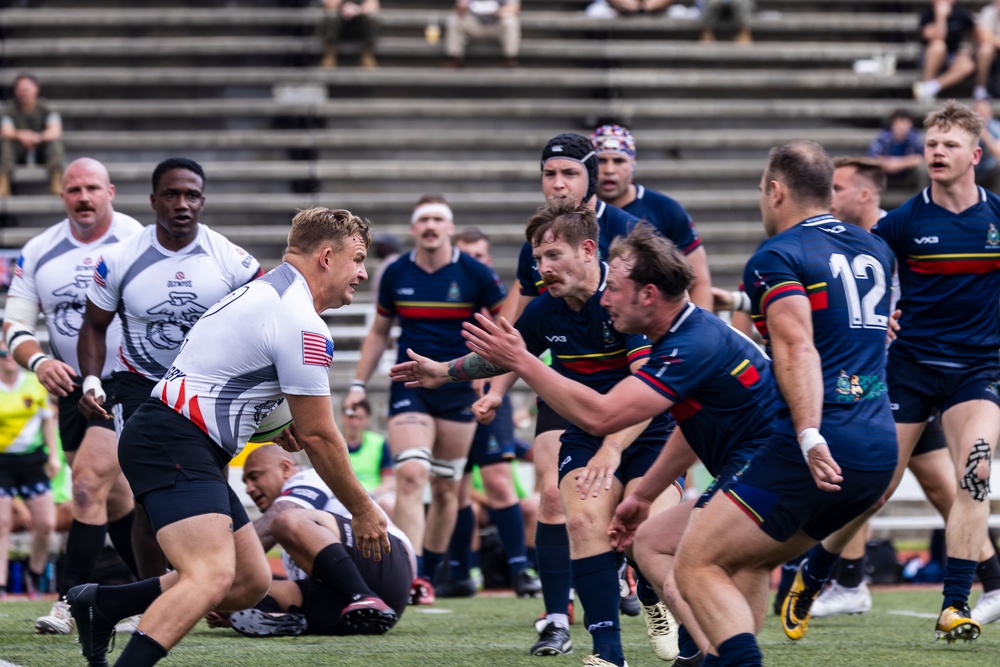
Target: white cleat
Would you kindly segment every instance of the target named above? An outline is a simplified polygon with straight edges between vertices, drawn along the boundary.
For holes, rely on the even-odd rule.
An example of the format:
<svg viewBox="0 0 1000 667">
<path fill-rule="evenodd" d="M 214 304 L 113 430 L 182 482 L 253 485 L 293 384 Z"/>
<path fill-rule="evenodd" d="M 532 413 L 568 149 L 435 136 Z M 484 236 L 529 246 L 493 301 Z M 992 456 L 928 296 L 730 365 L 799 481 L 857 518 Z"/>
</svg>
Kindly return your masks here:
<svg viewBox="0 0 1000 667">
<path fill-rule="evenodd" d="M 659 659 L 665 661 L 672 661 L 679 655 L 678 636 L 678 624 L 667 607 L 662 601 L 652 605 L 641 605 L 647 628 L 647 635 L 653 648 L 654 652 Z"/>
<path fill-rule="evenodd" d="M 589 655 L 584 658 L 583 667 L 617 667 L 614 663 L 605 660 L 596 655 Z M 623 667 L 628 667 L 628 664 L 626 660 Z"/>
<path fill-rule="evenodd" d="M 858 587 L 850 588 L 842 586 L 834 582 L 822 592 L 813 603 L 811 610 L 811 617 L 817 618 L 848 614 L 861 614 L 870 611 L 872 607 L 872 596 L 866 584 L 862 582 Z"/>
<path fill-rule="evenodd" d="M 53 605 L 50 614 L 45 616 L 39 617 L 35 622 L 35 632 L 38 634 L 44 634 L 67 635 L 72 634 L 75 628 L 75 622 L 71 614 L 69 604 L 63 600 L 57 600 Z"/>
<path fill-rule="evenodd" d="M 996 621 L 1000 616 L 1000 590 L 995 590 L 983 594 L 979 599 L 971 613 L 971 618 L 983 625 Z"/>
<path fill-rule="evenodd" d="M 120 634 L 129 635 L 136 631 L 141 620 L 141 615 L 135 615 L 124 619 L 115 625 L 115 631 Z"/>
</svg>

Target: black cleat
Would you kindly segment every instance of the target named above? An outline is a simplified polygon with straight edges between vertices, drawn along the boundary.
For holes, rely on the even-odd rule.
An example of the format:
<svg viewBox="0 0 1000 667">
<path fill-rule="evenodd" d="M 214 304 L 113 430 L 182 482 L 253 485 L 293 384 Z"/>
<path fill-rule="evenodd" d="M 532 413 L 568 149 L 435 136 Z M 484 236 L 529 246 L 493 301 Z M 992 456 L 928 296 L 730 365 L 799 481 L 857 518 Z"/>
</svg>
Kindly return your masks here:
<svg viewBox="0 0 1000 667">
<path fill-rule="evenodd" d="M 435 589 L 436 596 L 442 598 L 463 598 L 474 597 L 478 591 L 478 588 L 475 580 L 471 578 L 453 581 L 451 580 L 436 584 Z"/>
<path fill-rule="evenodd" d="M 106 616 L 96 604 L 97 584 L 83 584 L 70 589 L 66 595 L 66 600 L 77 627 L 81 652 L 90 667 L 108 667 L 107 655 L 110 643 L 115 633 L 115 625 L 119 619 L 113 619 Z"/>
<path fill-rule="evenodd" d="M 356 634 L 374 635 L 383 634 L 393 627 L 397 621 L 397 616 L 394 610 L 378 597 L 365 597 L 353 602 L 342 610 L 340 616 L 342 622 Z"/>
<path fill-rule="evenodd" d="M 528 568 L 516 574 L 512 578 L 512 587 L 516 595 L 523 598 L 535 598 L 541 591 L 541 582 L 536 572 L 532 568 Z"/>
<path fill-rule="evenodd" d="M 676 659 L 672 665 L 672 667 L 700 667 L 704 660 L 704 654 L 700 651 L 692 656 L 681 656 Z"/>
<path fill-rule="evenodd" d="M 252 608 L 234 612 L 230 617 L 231 627 L 239 634 L 249 637 L 296 636 L 303 634 L 307 628 L 307 623 L 304 615 L 296 613 L 270 613 Z"/>
<path fill-rule="evenodd" d="M 534 644 L 530 650 L 530 654 L 536 656 L 544 656 L 565 655 L 572 652 L 572 643 L 568 629 L 550 622 L 546 624 L 540 632 L 538 641 Z"/>
</svg>

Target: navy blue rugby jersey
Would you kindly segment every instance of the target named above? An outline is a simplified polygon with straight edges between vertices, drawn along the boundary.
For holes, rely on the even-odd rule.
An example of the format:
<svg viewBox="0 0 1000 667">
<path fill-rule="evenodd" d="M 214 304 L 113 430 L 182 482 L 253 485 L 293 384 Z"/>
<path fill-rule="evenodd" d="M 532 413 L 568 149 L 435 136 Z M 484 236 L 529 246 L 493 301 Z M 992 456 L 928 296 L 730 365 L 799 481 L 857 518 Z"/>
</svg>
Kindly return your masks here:
<svg viewBox="0 0 1000 667">
<path fill-rule="evenodd" d="M 598 246 L 600 257 L 606 259 L 612 242 L 616 237 L 628 235 L 637 219 L 618 208 L 598 200 L 596 211 L 599 231 Z M 532 253 L 532 245 L 526 240 L 519 255 L 517 274 L 521 294 L 525 296 L 537 296 L 547 290 L 537 269 Z"/>
<path fill-rule="evenodd" d="M 873 232 L 887 242 L 898 259 L 901 299 L 898 306 L 902 310 L 901 328 L 893 345 L 903 349 L 920 361 L 968 367 L 986 361 L 996 364 L 1000 342 L 1000 319 L 997 314 L 1000 297 L 1000 197 L 980 187 L 978 203 L 961 213 L 953 213 L 933 203 L 929 187 L 882 219 Z"/>
<path fill-rule="evenodd" d="M 664 194 L 636 184 L 637 193 L 636 198 L 622 209 L 638 219 L 647 221 L 655 227 L 663 237 L 670 239 L 686 256 L 702 245 L 701 240 L 690 215 L 678 201 Z"/>
<path fill-rule="evenodd" d="M 675 320 L 666 334 L 654 343 L 647 363 L 635 375 L 657 392 L 675 403 L 670 412 L 691 447 L 714 477 L 734 455 L 744 450 L 748 452 L 763 443 L 771 435 L 776 405 L 776 391 L 769 360 L 753 342 L 711 314 L 689 302 Z"/>
<path fill-rule="evenodd" d="M 763 242 L 746 266 L 743 282 L 752 302 L 752 317 L 759 332 L 767 339 L 767 310 L 776 301 L 791 295 L 807 296 L 811 305 L 814 343 L 822 361 L 824 400 L 821 430 L 840 466 L 861 470 L 881 470 L 896 466 L 895 430 L 885 382 L 886 340 L 894 259 L 885 242 L 859 227 L 843 223 L 830 215 L 819 215 L 806 220 Z M 779 392 L 776 429 L 788 434 L 792 430 L 789 410 Z"/>
<path fill-rule="evenodd" d="M 398 362 L 408 361 L 407 347 L 436 361 L 447 361 L 469 353 L 461 333 L 463 321 L 474 321 L 473 315 L 485 307 L 494 315 L 499 311 L 506 296 L 506 291 L 500 279 L 491 268 L 454 248 L 451 262 L 432 273 L 427 273 L 414 262 L 415 250 L 406 253 L 387 267 L 380 282 L 377 306 L 378 313 L 387 317 L 398 317 L 401 330 L 398 346 Z"/>
</svg>

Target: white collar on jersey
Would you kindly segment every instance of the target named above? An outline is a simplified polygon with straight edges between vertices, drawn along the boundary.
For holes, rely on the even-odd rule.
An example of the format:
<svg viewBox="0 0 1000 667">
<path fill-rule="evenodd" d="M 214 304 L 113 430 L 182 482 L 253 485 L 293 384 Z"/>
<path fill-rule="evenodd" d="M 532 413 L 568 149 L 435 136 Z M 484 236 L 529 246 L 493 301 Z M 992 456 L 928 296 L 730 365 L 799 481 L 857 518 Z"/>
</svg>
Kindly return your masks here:
<svg viewBox="0 0 1000 667">
<path fill-rule="evenodd" d="M 461 253 L 457 247 L 453 246 L 451 262 L 453 264 L 459 261 Z M 411 262 L 416 262 L 416 250 L 414 247 L 409 253 L 409 258 Z"/>
<path fill-rule="evenodd" d="M 636 200 L 642 200 L 644 195 L 645 190 L 644 186 L 640 184 L 635 184 L 636 188 Z"/>
<path fill-rule="evenodd" d="M 922 193 L 923 198 L 926 204 L 932 203 L 930 196 L 930 188 L 926 187 Z M 987 202 L 987 197 L 986 190 L 981 186 L 977 186 L 980 194 L 980 202 Z"/>
<path fill-rule="evenodd" d="M 667 330 L 671 333 L 676 332 L 687 318 L 693 313 L 696 307 L 690 300 L 684 310 L 677 318 L 672 326 Z"/>
<path fill-rule="evenodd" d="M 603 200 L 598 200 L 598 202 L 595 210 L 597 218 L 601 218 L 605 211 L 607 205 Z"/>
</svg>

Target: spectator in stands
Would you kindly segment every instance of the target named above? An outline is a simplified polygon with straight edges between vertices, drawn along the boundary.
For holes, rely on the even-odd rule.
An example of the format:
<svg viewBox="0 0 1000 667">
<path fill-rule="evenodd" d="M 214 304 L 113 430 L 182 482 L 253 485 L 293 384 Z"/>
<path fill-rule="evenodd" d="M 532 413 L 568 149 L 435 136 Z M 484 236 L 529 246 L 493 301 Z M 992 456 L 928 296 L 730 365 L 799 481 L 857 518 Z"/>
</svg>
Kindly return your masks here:
<svg viewBox="0 0 1000 667">
<path fill-rule="evenodd" d="M 972 109 L 983 118 L 984 125 L 979 144 L 983 151 L 980 162 L 975 165 L 975 179 L 977 184 L 996 193 L 1000 184 L 997 179 L 1000 175 L 1000 121 L 994 117 L 991 101 L 987 99 L 979 99 L 974 104 Z"/>
<path fill-rule="evenodd" d="M 51 194 L 59 195 L 61 191 L 61 178 L 63 167 L 62 123 L 59 115 L 44 98 L 39 97 L 40 83 L 31 73 L 20 73 L 13 81 L 14 100 L 5 112 L 0 123 L 0 197 L 8 197 L 10 193 L 10 178 L 16 163 L 44 164 L 50 175 Z"/>
<path fill-rule="evenodd" d="M 361 42 L 360 66 L 371 70 L 379 66 L 375 57 L 375 47 L 379 25 L 377 14 L 380 8 L 379 0 L 321 0 L 325 11 L 321 27 L 321 35 L 324 52 L 320 67 L 331 68 L 337 67 L 337 45 L 344 39 Z"/>
<path fill-rule="evenodd" d="M 977 17 L 976 22 L 976 37 L 978 45 L 976 59 L 976 83 L 973 95 L 974 100 L 990 99 L 989 88 L 990 77 L 997 50 L 1000 46 L 1000 0 L 995 1 L 983 7 Z"/>
<path fill-rule="evenodd" d="M 666 10 L 675 0 L 607 0 L 607 5 L 619 15 L 627 15 L 662 12 Z"/>
<path fill-rule="evenodd" d="M 721 23 L 724 16 L 737 25 L 737 32 L 733 41 L 739 44 L 750 44 L 752 40 L 750 25 L 752 16 L 755 6 L 754 0 L 703 0 L 702 4 L 703 18 L 703 26 L 701 37 L 702 43 L 710 43 L 715 41 L 715 29 Z"/>
<path fill-rule="evenodd" d="M 12 502 L 15 497 L 23 498 L 29 512 L 32 537 L 26 582 L 29 596 L 36 600 L 42 591 L 41 581 L 48 561 L 50 538 L 55 525 L 56 513 L 49 480 L 59 471 L 61 461 L 57 441 L 54 414 L 49 405 L 48 393 L 33 373 L 21 369 L 4 343 L 0 342 L 0 600 L 5 596 L 8 583 L 7 579 L 8 565 L 8 540 L 11 532 L 13 511 Z"/>
<path fill-rule="evenodd" d="M 918 130 L 914 126 L 914 118 L 909 110 L 901 108 L 893 112 L 890 118 L 888 127 L 880 130 L 868 149 L 868 156 L 879 159 L 887 176 L 889 187 L 906 187 L 912 189 L 916 187 L 922 182 L 923 150 L 923 140 Z"/>
<path fill-rule="evenodd" d="M 933 100 L 941 90 L 946 89 L 967 79 L 976 69 L 969 43 L 975 36 L 975 19 L 972 13 L 964 7 L 955 4 L 953 0 L 932 0 L 932 6 L 923 12 L 920 19 L 920 38 L 924 45 L 922 56 L 922 79 L 913 84 L 913 97 L 921 101 Z"/>
<path fill-rule="evenodd" d="M 517 67 L 521 35 L 520 14 L 520 0 L 456 0 L 454 11 L 448 16 L 445 46 L 445 53 L 448 57 L 447 67 L 458 68 L 464 66 L 467 41 L 495 40 L 500 42 L 505 67 Z"/>
<path fill-rule="evenodd" d="M 392 514 L 395 504 L 395 482 L 392 456 L 385 438 L 370 429 L 371 407 L 367 400 L 361 399 L 350 409 L 344 407 L 341 411 L 341 420 L 342 432 L 347 444 L 352 468 L 365 489 L 376 503 L 388 514 Z"/>
</svg>

